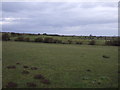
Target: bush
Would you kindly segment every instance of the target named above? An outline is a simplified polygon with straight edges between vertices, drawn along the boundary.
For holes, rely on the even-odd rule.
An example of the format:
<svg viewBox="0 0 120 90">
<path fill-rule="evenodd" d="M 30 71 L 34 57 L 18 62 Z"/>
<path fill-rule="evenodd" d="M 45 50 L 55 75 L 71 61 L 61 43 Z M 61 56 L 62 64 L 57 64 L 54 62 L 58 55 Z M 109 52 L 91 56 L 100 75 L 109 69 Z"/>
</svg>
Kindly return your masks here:
<svg viewBox="0 0 120 90">
<path fill-rule="evenodd" d="M 26 37 L 28 38 L 22 37 L 17 37 L 17 38 L 13 40 L 15 41 L 22 41 L 29 42 L 30 40 L 30 38 Z"/>
<path fill-rule="evenodd" d="M 2 35 L 2 40 L 5 41 L 9 41 L 10 39 L 10 38 L 9 34 L 5 33 L 3 34 Z"/>
<path fill-rule="evenodd" d="M 40 35 L 40 33 L 37 34 Z"/>
<path fill-rule="evenodd" d="M 24 41 L 24 37 L 18 37 L 14 40 L 17 41 Z"/>
<path fill-rule="evenodd" d="M 71 44 L 73 42 L 70 40 L 68 40 L 68 43 Z"/>
<path fill-rule="evenodd" d="M 37 38 L 33 41 L 38 42 L 43 42 L 43 38 L 39 37 L 40 38 Z"/>
<path fill-rule="evenodd" d="M 47 35 L 47 33 L 43 33 L 43 35 Z"/>
<path fill-rule="evenodd" d="M 17 36 L 17 34 L 13 32 L 11 32 L 11 36 L 13 37 Z"/>
<path fill-rule="evenodd" d="M 95 45 L 96 41 L 95 43 L 95 40 L 91 40 L 88 45 Z"/>
<path fill-rule="evenodd" d="M 26 37 L 28 38 L 24 38 L 24 41 L 29 42 L 30 40 L 30 38 Z"/>
<path fill-rule="evenodd" d="M 114 40 L 109 40 L 105 41 L 105 45 L 116 46 L 120 46 L 120 40 L 118 39 Z"/>
<path fill-rule="evenodd" d="M 47 37 L 45 38 L 44 39 L 44 43 L 54 43 L 54 39 L 52 38 Z"/>
<path fill-rule="evenodd" d="M 37 42 L 43 42 L 43 38 L 39 37 L 37 38 L 35 38 L 34 41 Z"/>
<path fill-rule="evenodd" d="M 80 44 L 81 46 L 82 42 L 76 42 L 76 44 Z"/>
<path fill-rule="evenodd" d="M 112 45 L 112 41 L 108 40 L 106 42 L 105 40 L 105 45 Z"/>
<path fill-rule="evenodd" d="M 62 43 L 62 41 L 60 40 L 55 39 L 54 38 L 53 43 Z"/>
<path fill-rule="evenodd" d="M 63 40 L 62 44 L 68 44 L 68 42 L 64 41 Z"/>
</svg>

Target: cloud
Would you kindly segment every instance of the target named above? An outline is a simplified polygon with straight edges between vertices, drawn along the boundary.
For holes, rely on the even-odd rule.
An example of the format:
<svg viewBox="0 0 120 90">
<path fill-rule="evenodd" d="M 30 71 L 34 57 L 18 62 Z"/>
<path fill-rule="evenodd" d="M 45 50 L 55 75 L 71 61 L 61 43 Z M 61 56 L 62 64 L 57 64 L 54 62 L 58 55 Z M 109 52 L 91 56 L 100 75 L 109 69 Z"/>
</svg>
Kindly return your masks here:
<svg viewBox="0 0 120 90">
<path fill-rule="evenodd" d="M 77 3 L 59 2 L 4 2 L 2 6 L 3 17 L 4 18 L 0 21 L 3 22 L 3 31 L 25 32 L 38 33 L 45 33 L 43 32 L 50 33 L 67 34 L 84 35 L 88 35 L 92 33 L 95 35 L 117 35 L 117 19 L 118 14 L 117 9 L 117 2 L 81 2 Z"/>
<path fill-rule="evenodd" d="M 16 24 L 21 20 L 30 19 L 28 18 L 12 18 L 14 17 L 10 18 L 11 17 L 7 18 L 1 18 L 0 21 L 0 25 L 4 25 L 8 24 L 6 25 L 11 24 Z"/>
</svg>

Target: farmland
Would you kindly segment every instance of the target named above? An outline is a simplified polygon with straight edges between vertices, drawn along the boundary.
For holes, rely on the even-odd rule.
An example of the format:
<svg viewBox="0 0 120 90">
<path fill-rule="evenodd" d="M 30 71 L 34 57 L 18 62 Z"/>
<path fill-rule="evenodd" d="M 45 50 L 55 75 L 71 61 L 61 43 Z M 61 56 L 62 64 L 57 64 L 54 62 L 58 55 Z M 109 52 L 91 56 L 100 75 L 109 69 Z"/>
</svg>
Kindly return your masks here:
<svg viewBox="0 0 120 90">
<path fill-rule="evenodd" d="M 28 88 L 27 83 L 31 82 L 35 84 L 30 86 L 34 86 L 37 88 L 114 88 L 118 87 L 118 47 L 114 46 L 110 46 L 86 45 L 65 44 L 43 43 L 23 42 L 7 41 L 3 41 L 2 47 L 3 51 L 2 50 L 3 74 L 2 72 L 3 78 L 3 88 L 7 87 L 8 82 L 13 82 L 17 84 L 17 88 Z M 49 80 L 49 83 L 45 83 L 38 79 L 35 79 L 34 76 L 39 74 L 42 75 L 48 80 Z M 31 67 L 36 67 L 37 69 L 36 70 L 32 70 Z M 14 66 L 14 68 L 8 68 L 8 66 Z M 30 72 L 26 74 L 22 72 L 25 71 Z M 26 65 L 29 68 L 25 68 Z"/>
</svg>

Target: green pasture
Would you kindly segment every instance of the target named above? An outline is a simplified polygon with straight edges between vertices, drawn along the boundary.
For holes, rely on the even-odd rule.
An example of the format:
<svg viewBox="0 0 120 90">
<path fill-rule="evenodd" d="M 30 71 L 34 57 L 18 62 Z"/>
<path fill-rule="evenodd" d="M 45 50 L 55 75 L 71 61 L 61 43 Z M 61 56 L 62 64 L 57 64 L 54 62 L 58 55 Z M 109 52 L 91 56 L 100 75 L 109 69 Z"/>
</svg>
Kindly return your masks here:
<svg viewBox="0 0 120 90">
<path fill-rule="evenodd" d="M 36 84 L 36 88 L 113 88 L 118 87 L 118 47 L 111 46 L 85 45 L 64 44 L 53 44 L 26 42 L 25 42 L 4 41 L 2 44 L 2 59 L 3 65 L 2 69 L 3 81 L 3 88 L 5 88 L 8 82 L 14 82 L 18 84 L 18 88 L 27 88 L 29 87 L 25 84 L 28 82 L 32 82 Z M 41 74 L 47 79 L 50 81 L 50 84 L 45 84 L 40 81 L 33 78 L 36 74 Z M 13 65 L 17 67 L 14 69 L 8 69 L 7 66 L 11 66 L 9 65 Z M 24 70 L 30 71 L 29 72 L 29 74 L 24 74 L 20 73 Z M 30 67 L 36 67 L 39 69 L 35 70 L 31 70 Z M 24 65 L 28 66 L 30 68 L 23 68 Z M 15 64 L 17 63 L 21 63 L 19 65 Z M 106 56 L 107 58 L 103 57 Z"/>
</svg>

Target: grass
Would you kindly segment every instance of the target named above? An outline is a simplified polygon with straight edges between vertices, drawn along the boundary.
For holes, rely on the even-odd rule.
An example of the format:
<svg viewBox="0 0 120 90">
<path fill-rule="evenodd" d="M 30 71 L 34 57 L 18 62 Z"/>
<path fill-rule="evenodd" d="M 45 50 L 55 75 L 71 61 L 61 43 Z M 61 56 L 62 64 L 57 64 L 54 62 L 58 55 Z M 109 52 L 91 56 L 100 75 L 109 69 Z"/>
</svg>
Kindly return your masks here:
<svg viewBox="0 0 120 90">
<path fill-rule="evenodd" d="M 37 88 L 113 88 L 118 86 L 118 47 L 110 46 L 103 46 L 79 45 L 59 44 L 52 44 L 24 42 L 3 42 L 3 48 L 2 46 L 3 52 L 2 51 L 3 67 L 3 87 L 6 87 L 7 83 L 12 81 L 16 83 L 18 88 L 27 88 L 29 87 L 25 84 L 29 82 L 37 85 L 34 86 Z M 44 81 L 42 80 L 34 79 L 34 76 L 39 74 L 45 77 Z M 13 66 L 11 65 L 16 65 L 16 69 L 7 69 L 7 66 Z M 24 70 L 25 70 L 29 72 L 29 74 L 24 74 L 20 73 Z M 31 70 L 31 67 L 35 67 L 38 69 L 36 70 Z M 42 83 L 47 81 L 51 82 L 49 84 Z M 103 55 L 110 57 L 108 58 L 103 58 Z M 22 66 L 27 66 L 30 68 L 25 68 Z M 19 65 L 15 64 L 17 63 L 21 63 Z"/>
</svg>

